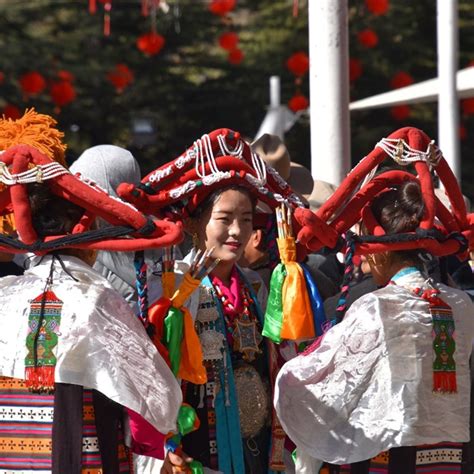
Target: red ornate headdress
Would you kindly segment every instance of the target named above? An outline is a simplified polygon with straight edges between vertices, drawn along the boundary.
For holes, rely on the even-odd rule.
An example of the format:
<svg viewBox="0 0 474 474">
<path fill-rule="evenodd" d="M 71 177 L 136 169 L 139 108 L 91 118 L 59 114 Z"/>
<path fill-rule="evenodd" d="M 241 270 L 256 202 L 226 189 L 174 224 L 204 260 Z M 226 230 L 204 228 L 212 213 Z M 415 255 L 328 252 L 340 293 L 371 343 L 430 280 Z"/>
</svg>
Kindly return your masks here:
<svg viewBox="0 0 474 474">
<path fill-rule="evenodd" d="M 0 214 L 13 211 L 19 239 L 0 234 L 0 251 L 15 253 L 33 252 L 43 253 L 65 248 L 87 248 L 101 250 L 129 251 L 173 245 L 180 242 L 182 235 L 181 227 L 173 222 L 153 220 L 144 215 L 131 205 L 110 196 L 95 184 L 86 182 L 73 175 L 64 167 L 30 145 L 15 145 L 0 154 L 0 182 L 6 186 L 0 192 Z M 27 183 L 46 182 L 52 193 L 85 209 L 85 213 L 70 234 L 39 238 L 33 226 L 28 194 Z M 96 215 L 110 223 L 113 227 L 91 230 L 91 225 Z"/>
<path fill-rule="evenodd" d="M 229 129 L 221 128 L 204 135 L 176 159 L 164 165 L 147 175 L 138 187 L 124 183 L 119 186 L 118 194 L 141 210 L 146 213 L 158 215 L 163 207 L 174 204 L 179 205 L 185 215 L 189 215 L 205 198 L 210 192 L 223 186 L 237 184 L 248 188 L 252 194 L 272 208 L 284 201 L 293 207 L 303 206 L 300 199 L 283 179 L 257 155 L 241 137 L 239 133 Z"/>
<path fill-rule="evenodd" d="M 361 219 L 371 235 L 355 237 L 355 254 L 365 254 L 399 250 L 422 249 L 436 256 L 464 253 L 468 247 L 474 248 L 474 214 L 467 215 L 465 203 L 458 182 L 438 147 L 434 143 L 423 131 L 412 127 L 406 127 L 393 132 L 390 136 L 379 141 L 373 150 L 354 168 L 327 202 L 315 213 L 305 209 L 296 209 L 295 216 L 302 227 L 298 234 L 298 240 L 312 250 L 318 250 L 323 247 L 337 248 L 340 242 L 340 236 L 347 231 Z M 393 235 L 386 235 L 382 227 L 376 220 L 370 208 L 373 199 L 381 193 L 406 181 L 417 181 L 420 185 L 425 207 L 424 215 L 417 231 Z M 404 170 L 390 170 L 374 176 L 377 168 L 389 156 L 399 165 L 404 166 L 413 165 L 416 175 Z M 432 175 L 437 175 L 445 188 L 452 209 L 447 209 L 435 194 Z"/>
</svg>

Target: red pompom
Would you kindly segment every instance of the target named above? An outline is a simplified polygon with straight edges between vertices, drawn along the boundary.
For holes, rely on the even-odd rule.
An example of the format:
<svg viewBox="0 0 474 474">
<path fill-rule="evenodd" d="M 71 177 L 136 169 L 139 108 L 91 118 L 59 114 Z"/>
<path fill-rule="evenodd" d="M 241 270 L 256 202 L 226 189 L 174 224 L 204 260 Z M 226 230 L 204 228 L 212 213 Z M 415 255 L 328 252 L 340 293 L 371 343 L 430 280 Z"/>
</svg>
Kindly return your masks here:
<svg viewBox="0 0 474 474">
<path fill-rule="evenodd" d="M 155 55 L 159 53 L 163 47 L 165 43 L 165 38 L 161 35 L 155 32 L 151 32 L 142 35 L 138 38 L 136 44 L 138 49 L 145 54 L 150 56 Z"/>
<path fill-rule="evenodd" d="M 20 118 L 22 114 L 21 113 L 20 109 L 14 105 L 10 104 L 7 104 L 4 108 L 2 112 L 3 115 L 8 119 L 16 120 Z"/>
<path fill-rule="evenodd" d="M 392 117 L 396 120 L 401 121 L 406 120 L 409 116 L 410 118 L 411 111 L 410 107 L 407 105 L 398 105 L 400 106 L 395 106 L 390 109 L 390 113 Z"/>
<path fill-rule="evenodd" d="M 219 38 L 219 46 L 226 50 L 231 51 L 237 48 L 237 45 L 239 41 L 239 37 L 237 33 L 233 32 L 228 32 L 221 34 Z"/>
<path fill-rule="evenodd" d="M 35 71 L 32 71 L 21 76 L 19 80 L 21 88 L 25 94 L 32 95 L 36 95 L 41 93 L 45 89 L 46 85 L 46 81 L 44 77 L 39 73 Z"/>
<path fill-rule="evenodd" d="M 210 4 L 209 5 L 209 10 L 215 15 L 220 16 L 224 16 L 234 9 L 236 4 L 236 0 L 212 0 Z"/>
<path fill-rule="evenodd" d="M 378 36 L 373 30 L 369 29 L 366 29 L 358 33 L 358 40 L 360 44 L 368 48 L 372 48 L 376 46 L 378 44 L 379 40 Z"/>
<path fill-rule="evenodd" d="M 393 76 L 390 82 L 390 86 L 394 89 L 396 89 L 408 86 L 414 83 L 414 80 L 412 76 L 406 72 L 402 71 L 400 72 L 399 72 Z"/>
<path fill-rule="evenodd" d="M 302 76 L 308 72 L 309 68 L 309 57 L 305 52 L 301 51 L 302 52 L 297 52 L 290 56 L 287 61 L 286 65 L 289 70 L 296 76 Z"/>
<path fill-rule="evenodd" d="M 134 78 L 133 72 L 129 68 L 126 64 L 117 64 L 114 69 L 110 71 L 107 75 L 107 79 L 112 83 L 118 93 L 122 93 L 126 87 L 133 82 Z"/>
<path fill-rule="evenodd" d="M 462 111 L 464 115 L 474 115 L 474 98 L 469 98 L 461 101 Z"/>
<path fill-rule="evenodd" d="M 296 93 L 289 101 L 288 103 L 288 107 L 294 112 L 298 112 L 298 111 L 307 109 L 309 105 L 309 101 L 308 100 L 305 96 L 300 93 Z"/>
<path fill-rule="evenodd" d="M 389 8 L 389 0 L 365 0 L 366 6 L 368 10 L 372 13 L 376 15 L 382 15 L 386 13 L 388 13 L 387 12 Z"/>
<path fill-rule="evenodd" d="M 237 48 L 229 52 L 228 59 L 229 63 L 236 65 L 240 64 L 243 60 L 244 59 L 244 55 L 242 51 Z"/>
<path fill-rule="evenodd" d="M 53 101 L 57 107 L 62 107 L 72 102 L 76 99 L 76 92 L 72 84 L 68 81 L 63 80 L 53 83 L 50 90 L 50 94 Z"/>
<path fill-rule="evenodd" d="M 349 78 L 351 82 L 352 82 L 356 80 L 361 76 L 363 71 L 362 66 L 362 64 L 360 60 L 355 58 L 350 58 L 349 63 Z"/>
</svg>

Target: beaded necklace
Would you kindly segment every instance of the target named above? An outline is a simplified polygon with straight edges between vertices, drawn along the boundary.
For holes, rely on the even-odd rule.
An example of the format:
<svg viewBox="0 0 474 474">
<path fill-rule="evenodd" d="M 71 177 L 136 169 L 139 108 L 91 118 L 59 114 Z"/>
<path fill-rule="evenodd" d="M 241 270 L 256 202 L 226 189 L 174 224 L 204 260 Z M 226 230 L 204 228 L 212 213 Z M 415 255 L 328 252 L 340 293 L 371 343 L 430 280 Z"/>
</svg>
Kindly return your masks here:
<svg viewBox="0 0 474 474">
<path fill-rule="evenodd" d="M 251 311 L 251 307 L 255 302 L 251 297 L 247 288 L 239 282 L 239 293 L 242 297 L 242 311 L 237 310 L 228 297 L 225 295 L 220 283 L 215 277 L 212 282 L 218 299 L 221 301 L 229 343 L 232 346 L 233 350 L 241 353 L 244 360 L 252 362 L 257 354 L 261 353 L 259 346 L 263 339 L 258 328 L 257 320 Z"/>
</svg>

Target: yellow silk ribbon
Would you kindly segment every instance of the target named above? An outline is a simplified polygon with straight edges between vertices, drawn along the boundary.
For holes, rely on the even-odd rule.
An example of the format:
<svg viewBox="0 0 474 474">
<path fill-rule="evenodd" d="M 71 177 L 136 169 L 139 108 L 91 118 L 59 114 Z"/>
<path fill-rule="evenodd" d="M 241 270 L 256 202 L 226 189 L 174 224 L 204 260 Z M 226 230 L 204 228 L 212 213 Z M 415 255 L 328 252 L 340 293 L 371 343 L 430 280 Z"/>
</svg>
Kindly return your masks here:
<svg viewBox="0 0 474 474">
<path fill-rule="evenodd" d="M 179 308 L 183 315 L 183 336 L 181 344 L 181 359 L 178 373 L 178 377 L 196 384 L 203 384 L 207 382 L 207 373 L 203 363 L 203 357 L 201 345 L 199 337 L 196 332 L 193 319 L 188 309 L 184 307 L 184 303 L 199 286 L 200 280 L 192 278 L 190 274 L 186 273 L 179 287 L 176 291 L 172 299 L 172 306 Z"/>
<path fill-rule="evenodd" d="M 280 258 L 285 265 L 286 277 L 283 283 L 282 291 L 283 317 L 282 327 L 280 336 L 282 339 L 299 340 L 311 339 L 315 337 L 315 331 L 311 304 L 308 293 L 303 269 L 296 261 L 296 245 L 294 237 L 288 237 L 284 239 L 276 239 L 280 253 Z"/>
<path fill-rule="evenodd" d="M 162 278 L 163 296 L 166 298 L 171 298 L 173 295 L 175 291 L 175 276 L 174 272 L 163 272 L 162 274 Z"/>
</svg>

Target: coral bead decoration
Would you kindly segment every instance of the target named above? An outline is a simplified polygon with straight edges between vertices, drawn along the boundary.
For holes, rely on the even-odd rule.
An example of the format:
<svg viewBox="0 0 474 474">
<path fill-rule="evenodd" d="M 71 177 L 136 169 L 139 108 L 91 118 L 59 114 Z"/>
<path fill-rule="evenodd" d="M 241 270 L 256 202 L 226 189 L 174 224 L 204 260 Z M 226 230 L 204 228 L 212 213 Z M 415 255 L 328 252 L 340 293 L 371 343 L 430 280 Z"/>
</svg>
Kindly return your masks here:
<svg viewBox="0 0 474 474">
<path fill-rule="evenodd" d="M 244 59 L 244 55 L 242 51 L 237 48 L 229 52 L 228 59 L 229 63 L 236 65 L 240 64 L 243 60 Z"/>
<path fill-rule="evenodd" d="M 2 114 L 6 117 L 4 118 L 15 120 L 19 119 L 22 115 L 22 114 L 19 108 L 14 105 L 10 104 L 7 104 L 3 109 Z"/>
<path fill-rule="evenodd" d="M 226 32 L 222 34 L 221 34 L 219 38 L 219 45 L 224 49 L 230 51 L 236 49 L 239 41 L 239 36 L 234 32 Z"/>
<path fill-rule="evenodd" d="M 405 120 L 410 117 L 411 111 L 410 107 L 407 105 L 398 105 L 400 106 L 395 106 L 390 109 L 390 113 L 393 118 L 398 121 L 402 121 Z"/>
<path fill-rule="evenodd" d="M 406 72 L 402 71 L 399 72 L 393 76 L 390 82 L 390 86 L 394 89 L 405 87 L 410 85 L 414 83 L 414 80 L 412 76 Z"/>
<path fill-rule="evenodd" d="M 308 100 L 305 96 L 300 93 L 296 93 L 289 101 L 288 103 L 288 107 L 294 112 L 298 112 L 298 111 L 307 109 L 309 105 L 309 101 Z"/>
<path fill-rule="evenodd" d="M 360 44 L 368 48 L 372 48 L 376 46 L 378 44 L 379 40 L 378 36 L 373 30 L 369 29 L 366 29 L 358 33 L 358 40 Z"/>
<path fill-rule="evenodd" d="M 293 54 L 288 59 L 286 65 L 289 70 L 296 76 L 302 76 L 308 72 L 309 68 L 309 58 L 306 53 L 301 51 Z"/>
<path fill-rule="evenodd" d="M 46 80 L 41 74 L 36 71 L 32 71 L 25 74 L 21 76 L 19 80 L 21 88 L 25 94 L 30 95 L 36 95 L 42 93 L 46 86 Z"/>
<path fill-rule="evenodd" d="M 210 4 L 209 5 L 209 9 L 214 15 L 221 16 L 225 16 L 236 7 L 236 0 L 212 0 Z"/>
<path fill-rule="evenodd" d="M 155 32 L 150 32 L 140 36 L 137 40 L 136 44 L 138 49 L 145 54 L 151 56 L 158 54 L 165 45 L 165 38 L 161 35 Z"/>
<path fill-rule="evenodd" d="M 107 79 L 112 83 L 115 88 L 117 93 L 122 93 L 128 85 L 132 83 L 134 79 L 133 73 L 126 64 L 117 64 L 114 69 L 110 71 L 107 75 Z"/>
<path fill-rule="evenodd" d="M 389 6 L 389 0 L 366 0 L 365 2 L 368 10 L 375 15 L 383 15 L 388 12 Z"/>
<path fill-rule="evenodd" d="M 76 99 L 76 92 L 71 82 L 65 80 L 61 80 L 52 84 L 50 92 L 51 97 L 54 103 L 58 107 L 63 107 L 68 104 L 72 102 Z"/>
<path fill-rule="evenodd" d="M 349 78 L 351 82 L 353 82 L 357 80 L 362 74 L 363 70 L 362 68 L 362 64 L 360 60 L 355 58 L 350 58 L 349 63 Z"/>
</svg>

